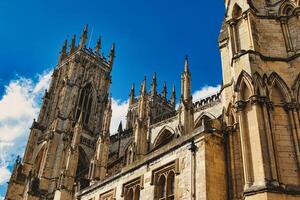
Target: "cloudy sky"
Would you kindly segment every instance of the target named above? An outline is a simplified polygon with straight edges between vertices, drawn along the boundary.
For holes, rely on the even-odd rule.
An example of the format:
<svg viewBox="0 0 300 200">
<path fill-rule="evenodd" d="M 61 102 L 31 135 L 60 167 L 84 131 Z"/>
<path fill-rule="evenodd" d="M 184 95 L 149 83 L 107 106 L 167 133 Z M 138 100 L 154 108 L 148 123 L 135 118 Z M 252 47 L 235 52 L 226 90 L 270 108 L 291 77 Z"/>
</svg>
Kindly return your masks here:
<svg viewBox="0 0 300 200">
<path fill-rule="evenodd" d="M 58 55 L 64 40 L 69 38 L 75 33 L 78 39 L 85 24 L 88 23 L 90 28 L 88 42 L 89 47 L 93 48 L 99 35 L 103 38 L 103 54 L 108 55 L 111 43 L 116 42 L 116 60 L 113 68 L 111 92 L 113 97 L 113 114 L 111 126 L 111 132 L 115 131 L 120 121 L 124 121 L 126 110 L 128 106 L 128 94 L 132 83 L 139 87 L 143 77 L 147 76 L 149 87 L 152 74 L 156 71 L 158 78 L 158 90 L 161 91 L 163 81 L 167 82 L 169 94 L 173 83 L 176 87 L 177 97 L 180 93 L 180 77 L 183 67 L 184 58 L 187 53 L 190 59 L 190 67 L 192 74 L 192 88 L 194 99 L 199 99 L 217 92 L 221 83 L 221 65 L 217 41 L 219 31 L 224 14 L 223 0 L 200 1 L 196 0 L 176 0 L 168 1 L 154 0 L 150 1 L 130 0 L 113 0 L 109 1 L 99 0 L 82 1 L 76 0 L 61 1 L 53 0 L 48 2 L 36 0 L 9 0 L 0 1 L 0 24 L 2 28 L 0 32 L 0 169 L 0 200 L 4 196 L 12 167 L 17 155 L 22 156 L 32 121 L 38 114 L 42 96 L 50 81 L 51 74 L 57 63 Z"/>
</svg>

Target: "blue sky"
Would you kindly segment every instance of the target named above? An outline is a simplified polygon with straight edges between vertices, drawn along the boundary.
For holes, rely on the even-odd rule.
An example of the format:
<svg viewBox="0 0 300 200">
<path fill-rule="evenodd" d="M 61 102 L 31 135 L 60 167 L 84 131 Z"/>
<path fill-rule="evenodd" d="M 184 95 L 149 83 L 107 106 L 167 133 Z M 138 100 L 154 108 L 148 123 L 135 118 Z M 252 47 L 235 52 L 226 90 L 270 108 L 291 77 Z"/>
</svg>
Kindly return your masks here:
<svg viewBox="0 0 300 200">
<path fill-rule="evenodd" d="M 221 82 L 221 62 L 217 42 L 219 32 L 224 13 L 224 0 L 201 1 L 197 0 L 154 0 L 150 1 L 132 0 L 99 0 L 81 1 L 77 0 L 63 1 L 54 0 L 50 1 L 30 0 L 1 0 L 0 5 L 0 107 L 8 110 L 0 112 L 0 179 L 4 180 L 8 177 L 12 162 L 17 154 L 22 154 L 32 118 L 37 115 L 42 91 L 46 88 L 50 77 L 51 71 L 57 62 L 59 52 L 63 43 L 66 38 L 70 40 L 73 34 L 77 34 L 77 43 L 85 23 L 89 24 L 89 40 L 90 47 L 94 47 L 98 36 L 102 35 L 103 51 L 106 56 L 112 43 L 116 42 L 116 57 L 113 69 L 111 92 L 115 101 L 117 111 L 124 112 L 127 106 L 126 102 L 131 84 L 135 83 L 138 87 L 145 74 L 149 85 L 153 72 L 157 73 L 159 85 L 157 89 L 161 90 L 163 81 L 167 81 L 169 92 L 173 83 L 176 87 L 178 97 L 180 93 L 180 77 L 183 67 L 184 58 L 187 53 L 190 59 L 190 67 L 192 74 L 192 91 L 199 94 L 205 86 L 217 87 Z M 5 195 L 6 185 L 3 180 L 0 184 L 0 198 Z M 10 152 L 12 146 L 18 146 L 18 151 Z M 11 127 L 15 128 L 13 133 L 6 132 Z M 15 133 L 15 137 L 6 137 Z M 19 128 L 16 124 L 22 124 Z"/>
</svg>

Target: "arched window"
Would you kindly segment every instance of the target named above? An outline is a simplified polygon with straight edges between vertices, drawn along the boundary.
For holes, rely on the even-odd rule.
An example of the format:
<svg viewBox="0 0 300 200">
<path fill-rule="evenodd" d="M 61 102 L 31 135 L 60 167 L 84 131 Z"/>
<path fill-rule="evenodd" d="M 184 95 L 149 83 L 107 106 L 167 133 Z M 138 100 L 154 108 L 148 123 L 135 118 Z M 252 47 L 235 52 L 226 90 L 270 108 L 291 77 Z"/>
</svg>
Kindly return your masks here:
<svg viewBox="0 0 300 200">
<path fill-rule="evenodd" d="M 126 198 L 125 200 L 133 200 L 133 190 L 134 189 L 130 188 L 127 193 Z"/>
<path fill-rule="evenodd" d="M 166 180 L 164 175 L 161 175 L 158 181 L 158 185 L 157 190 L 158 188 L 157 192 L 157 196 L 159 200 L 163 200 L 166 199 Z"/>
<path fill-rule="evenodd" d="M 88 177 L 89 167 L 89 161 L 86 154 L 81 146 L 80 148 L 79 146 L 79 155 L 77 167 L 76 172 L 76 178 L 75 176 L 76 182 L 80 184 L 80 189 L 87 188 L 85 187 L 89 186 L 89 181 L 87 177 Z"/>
<path fill-rule="evenodd" d="M 88 124 L 89 119 L 92 105 L 93 97 L 92 92 L 92 88 L 91 84 L 89 84 L 85 86 L 81 91 L 76 109 L 75 119 L 77 122 L 79 118 L 81 113 L 82 113 L 83 120 L 84 124 Z"/>
<path fill-rule="evenodd" d="M 139 200 L 140 198 L 140 187 L 138 184 L 136 188 L 135 187 L 134 200 Z"/>
<path fill-rule="evenodd" d="M 175 175 L 173 171 L 170 171 L 167 178 L 167 199 L 169 200 L 173 200 L 174 198 L 175 182 Z"/>
<path fill-rule="evenodd" d="M 231 34 L 232 40 L 231 38 L 232 44 L 232 50 L 234 54 L 239 53 L 241 50 L 240 30 L 241 21 L 239 20 L 242 15 L 242 11 L 241 7 L 237 4 L 235 4 L 233 8 L 232 14 L 233 22 L 231 25 Z"/>
<path fill-rule="evenodd" d="M 209 125 L 209 121 L 212 119 L 206 115 L 202 115 L 204 116 L 200 116 L 202 117 L 198 120 L 196 122 L 195 128 L 202 127 L 200 126 L 208 127 Z"/>
<path fill-rule="evenodd" d="M 47 145 L 44 145 L 40 150 L 36 157 L 34 165 L 36 174 L 39 176 L 43 175 L 42 174 L 43 169 L 42 168 L 42 162 L 44 157 L 45 151 L 45 146 Z"/>
<path fill-rule="evenodd" d="M 235 4 L 233 8 L 232 15 L 233 18 L 236 19 L 242 16 L 242 11 L 241 7 L 237 4 Z"/>
<path fill-rule="evenodd" d="M 156 149 L 168 143 L 173 139 L 174 135 L 170 130 L 166 129 L 164 129 L 157 137 L 155 141 L 154 142 L 153 147 L 154 145 L 154 149 Z"/>
</svg>

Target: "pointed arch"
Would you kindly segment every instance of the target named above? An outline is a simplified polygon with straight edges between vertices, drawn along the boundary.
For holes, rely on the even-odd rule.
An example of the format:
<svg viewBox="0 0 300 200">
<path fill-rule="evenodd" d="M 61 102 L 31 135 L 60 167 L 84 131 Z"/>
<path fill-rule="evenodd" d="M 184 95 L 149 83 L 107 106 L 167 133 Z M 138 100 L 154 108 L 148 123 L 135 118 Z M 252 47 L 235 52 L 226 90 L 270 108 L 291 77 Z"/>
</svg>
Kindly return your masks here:
<svg viewBox="0 0 300 200">
<path fill-rule="evenodd" d="M 266 92 L 263 82 L 264 84 L 263 79 L 259 73 L 257 72 L 256 71 L 253 75 L 253 82 L 254 94 L 264 96 L 266 96 Z"/>
<path fill-rule="evenodd" d="M 165 198 L 166 196 L 166 178 L 164 174 L 163 174 L 159 177 L 157 185 L 158 185 L 158 186 L 157 190 L 158 189 L 157 193 L 158 199 Z"/>
<path fill-rule="evenodd" d="M 88 186 L 89 184 L 89 182 L 87 178 L 87 175 L 89 171 L 89 165 L 90 163 L 86 153 L 85 153 L 84 149 L 80 146 L 78 148 L 79 153 L 77 165 L 76 174 L 76 179 L 75 177 L 76 182 L 80 182 L 80 188 L 82 189 Z"/>
<path fill-rule="evenodd" d="M 243 12 L 241 8 L 238 3 L 235 3 L 233 7 L 232 14 L 232 18 L 235 19 L 236 19 L 242 16 L 242 12 Z"/>
<path fill-rule="evenodd" d="M 133 200 L 134 194 L 133 188 L 130 188 L 127 193 L 126 198 L 126 200 Z"/>
<path fill-rule="evenodd" d="M 168 143 L 174 138 L 175 132 L 173 129 L 167 126 L 164 126 L 159 132 L 153 143 L 153 149 L 156 149 Z"/>
<path fill-rule="evenodd" d="M 291 93 L 289 88 L 285 82 L 276 72 L 272 72 L 268 80 L 269 84 L 269 88 L 270 94 L 269 93 L 270 98 L 273 102 L 274 98 L 274 92 L 278 90 L 282 96 L 281 99 L 286 102 L 291 102 Z M 272 99 L 273 96 L 273 100 Z"/>
<path fill-rule="evenodd" d="M 166 183 L 167 188 L 166 186 L 167 199 L 174 199 L 175 187 L 175 174 L 173 170 L 169 172 L 167 178 L 167 182 L 166 180 L 167 184 Z"/>
<path fill-rule="evenodd" d="M 46 142 L 43 143 L 39 146 L 35 156 L 34 157 L 34 169 L 37 175 L 40 176 L 41 176 L 42 172 L 42 169 L 43 161 L 45 158 L 46 146 Z"/>
<path fill-rule="evenodd" d="M 125 165 L 129 165 L 129 164 L 133 163 L 134 159 L 134 157 L 135 153 L 133 143 L 131 141 L 125 146 L 124 150 L 125 148 Z"/>
<path fill-rule="evenodd" d="M 77 121 L 78 120 L 81 113 L 82 113 L 83 117 L 83 120 L 84 124 L 88 124 L 90 116 L 92 109 L 92 105 L 94 101 L 93 100 L 95 96 L 95 91 L 91 83 L 89 82 L 84 85 L 79 94 L 77 104 L 75 115 L 75 121 Z"/>
<path fill-rule="evenodd" d="M 294 82 L 293 86 L 292 87 L 294 97 L 299 104 L 300 102 L 300 72 Z"/>
<path fill-rule="evenodd" d="M 278 13 L 279 16 L 288 16 L 292 15 L 295 8 L 295 7 L 294 3 L 293 3 L 289 1 L 285 1 L 280 7 Z"/>
<path fill-rule="evenodd" d="M 235 87 L 235 91 L 238 92 L 238 100 L 247 100 L 248 98 L 249 97 L 254 95 L 253 82 L 252 78 L 246 71 L 242 70 L 237 80 Z"/>
<path fill-rule="evenodd" d="M 205 124 L 208 120 L 215 119 L 217 118 L 212 114 L 208 112 L 204 112 L 200 114 L 199 117 L 198 116 L 194 123 L 194 125 L 195 123 L 194 128 L 197 128 Z"/>
</svg>

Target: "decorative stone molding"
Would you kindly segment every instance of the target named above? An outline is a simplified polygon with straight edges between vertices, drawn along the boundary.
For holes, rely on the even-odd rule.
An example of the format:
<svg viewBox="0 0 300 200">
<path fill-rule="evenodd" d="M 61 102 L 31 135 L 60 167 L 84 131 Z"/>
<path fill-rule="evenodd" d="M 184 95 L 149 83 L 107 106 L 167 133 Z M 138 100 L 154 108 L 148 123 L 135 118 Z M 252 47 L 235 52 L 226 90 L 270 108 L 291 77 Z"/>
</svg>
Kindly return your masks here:
<svg viewBox="0 0 300 200">
<path fill-rule="evenodd" d="M 179 160 L 177 157 L 177 159 L 158 168 L 154 170 L 153 170 L 150 184 L 153 185 L 153 184 L 157 184 L 158 179 L 161 174 L 166 174 L 170 172 L 171 171 L 172 171 L 176 174 L 177 174 L 181 173 L 179 171 Z"/>
<path fill-rule="evenodd" d="M 240 100 L 236 102 L 235 103 L 234 107 L 235 107 L 237 111 L 240 111 L 244 110 L 245 107 L 247 103 L 247 101 Z"/>
<path fill-rule="evenodd" d="M 116 198 L 116 188 L 112 189 L 103 193 L 99 195 L 99 200 L 115 200 Z"/>
<path fill-rule="evenodd" d="M 144 179 L 143 175 L 130 181 L 122 185 L 122 190 L 121 197 L 124 197 L 130 189 L 133 189 L 133 192 L 139 185 L 139 187 L 141 191 L 144 187 Z"/>
</svg>

